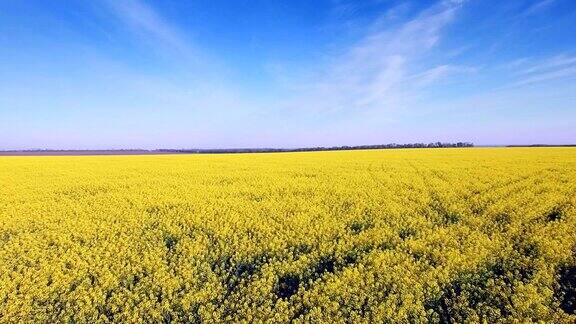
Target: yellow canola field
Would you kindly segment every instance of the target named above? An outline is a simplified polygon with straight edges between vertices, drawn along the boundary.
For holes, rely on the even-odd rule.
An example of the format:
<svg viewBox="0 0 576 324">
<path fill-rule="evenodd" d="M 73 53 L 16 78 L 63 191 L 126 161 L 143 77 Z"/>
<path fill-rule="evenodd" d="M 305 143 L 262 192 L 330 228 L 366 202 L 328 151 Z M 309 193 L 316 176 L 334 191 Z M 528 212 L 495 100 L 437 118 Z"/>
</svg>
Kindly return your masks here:
<svg viewBox="0 0 576 324">
<path fill-rule="evenodd" d="M 472 149 L 416 149 L 258 154 L 26 157 L 0 157 L 0 322 L 207 322 L 391 322 L 488 322 L 526 320 L 565 323 L 576 322 L 576 148 L 476 148 Z"/>
</svg>

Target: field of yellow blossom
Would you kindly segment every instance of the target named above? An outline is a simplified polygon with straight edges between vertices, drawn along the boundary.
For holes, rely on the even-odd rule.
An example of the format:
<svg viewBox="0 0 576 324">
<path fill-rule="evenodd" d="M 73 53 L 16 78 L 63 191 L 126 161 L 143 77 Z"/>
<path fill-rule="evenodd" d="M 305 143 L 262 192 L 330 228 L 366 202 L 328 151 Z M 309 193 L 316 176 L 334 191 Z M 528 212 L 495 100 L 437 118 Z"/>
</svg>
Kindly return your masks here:
<svg viewBox="0 0 576 324">
<path fill-rule="evenodd" d="M 419 149 L 253 154 L 105 156 L 0 157 L 0 322 L 254 322 L 407 322 L 486 322 L 525 320 L 565 323 L 576 322 L 576 148 L 476 148 L 472 149 Z"/>
</svg>

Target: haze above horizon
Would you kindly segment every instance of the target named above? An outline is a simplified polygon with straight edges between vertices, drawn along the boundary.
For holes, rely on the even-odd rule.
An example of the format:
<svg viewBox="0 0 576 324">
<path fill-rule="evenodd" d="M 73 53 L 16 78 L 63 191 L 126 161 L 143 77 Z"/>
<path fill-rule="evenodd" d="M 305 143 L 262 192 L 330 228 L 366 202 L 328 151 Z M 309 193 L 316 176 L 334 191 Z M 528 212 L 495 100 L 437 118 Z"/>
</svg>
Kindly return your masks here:
<svg viewBox="0 0 576 324">
<path fill-rule="evenodd" d="M 472 142 L 478 145 L 570 144 L 576 142 L 576 4 L 573 0 L 465 1 L 454 0 L 434 1 L 259 0 L 255 1 L 161 1 L 157 0 L 47 1 L 1 1 L 0 10 L 0 150 L 45 149 L 121 149 L 346 146 L 386 143 Z"/>
</svg>

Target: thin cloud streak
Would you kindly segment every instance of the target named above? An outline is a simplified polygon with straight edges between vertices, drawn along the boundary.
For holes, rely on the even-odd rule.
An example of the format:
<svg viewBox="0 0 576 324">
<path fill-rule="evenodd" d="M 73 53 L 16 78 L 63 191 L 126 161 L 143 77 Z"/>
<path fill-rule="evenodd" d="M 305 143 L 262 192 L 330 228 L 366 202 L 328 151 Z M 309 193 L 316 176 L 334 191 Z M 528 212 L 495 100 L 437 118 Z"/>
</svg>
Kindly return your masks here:
<svg viewBox="0 0 576 324">
<path fill-rule="evenodd" d="M 222 115 L 231 110 L 244 108 L 248 105 L 240 99 L 240 93 L 227 78 L 228 70 L 216 57 L 211 56 L 176 25 L 172 23 L 153 7 L 142 0 L 128 0 L 122 1 L 106 0 L 105 6 L 123 25 L 128 27 L 136 40 L 150 46 L 167 58 L 164 68 L 158 71 L 148 72 L 130 69 L 129 63 L 114 62 L 122 67 L 116 69 L 114 82 L 126 89 L 130 93 L 136 93 L 151 103 L 146 105 L 148 110 L 152 105 L 155 110 L 176 113 L 182 116 L 182 120 L 193 118 L 197 119 Z M 222 124 L 229 123 L 223 120 Z"/>
<path fill-rule="evenodd" d="M 189 75 L 195 74 L 199 75 L 203 78 L 215 78 L 216 75 L 223 73 L 223 65 L 213 57 L 206 53 L 204 49 L 193 41 L 189 34 L 185 33 L 177 26 L 164 17 L 152 6 L 141 0 L 105 0 L 103 4 L 105 9 L 109 11 L 122 25 L 126 26 L 140 43 L 145 44 L 151 48 L 160 55 L 168 58 L 166 61 L 179 67 L 181 71 L 188 71 Z"/>
<path fill-rule="evenodd" d="M 518 16 L 523 18 L 541 12 L 541 11 L 546 9 L 552 5 L 556 0 L 543 0 L 533 4 L 520 14 L 521 15 Z"/>
<path fill-rule="evenodd" d="M 551 82 L 576 77 L 576 56 L 572 56 L 563 54 L 537 60 L 531 59 L 526 59 L 513 66 L 510 65 L 516 78 L 516 79 L 512 84 L 512 86 L 520 86 L 529 85 L 537 83 Z"/>
<path fill-rule="evenodd" d="M 162 17 L 151 7 L 139 0 L 127 0 L 121 1 L 107 0 L 105 3 L 120 21 L 132 29 L 136 33 L 146 39 L 152 38 L 156 41 L 162 43 L 163 46 L 168 46 L 185 53 L 193 53 L 192 48 L 179 31 Z"/>
<path fill-rule="evenodd" d="M 517 82 L 513 84 L 517 86 L 532 84 L 550 81 L 556 81 L 565 79 L 576 78 L 576 65 L 571 66 L 564 68 L 556 69 L 552 71 L 549 71 L 532 75 Z"/>
<path fill-rule="evenodd" d="M 576 56 L 559 55 L 551 58 L 548 58 L 538 62 L 532 62 L 531 67 L 523 69 L 518 73 L 525 75 L 545 70 L 549 70 L 554 68 L 563 67 L 568 65 L 572 65 L 576 64 Z"/>
</svg>

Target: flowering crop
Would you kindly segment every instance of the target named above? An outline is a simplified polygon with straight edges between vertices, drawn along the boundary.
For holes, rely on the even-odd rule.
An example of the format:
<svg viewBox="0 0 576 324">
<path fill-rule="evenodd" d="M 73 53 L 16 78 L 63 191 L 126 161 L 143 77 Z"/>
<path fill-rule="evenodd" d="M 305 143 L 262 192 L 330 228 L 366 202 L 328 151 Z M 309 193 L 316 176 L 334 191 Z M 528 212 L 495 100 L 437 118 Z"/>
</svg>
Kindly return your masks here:
<svg viewBox="0 0 576 324">
<path fill-rule="evenodd" d="M 466 149 L 385 150 L 260 154 L 34 157 L 0 157 L 0 322 L 254 322 L 466 322 L 525 321 L 576 322 L 576 148 Z"/>
</svg>

